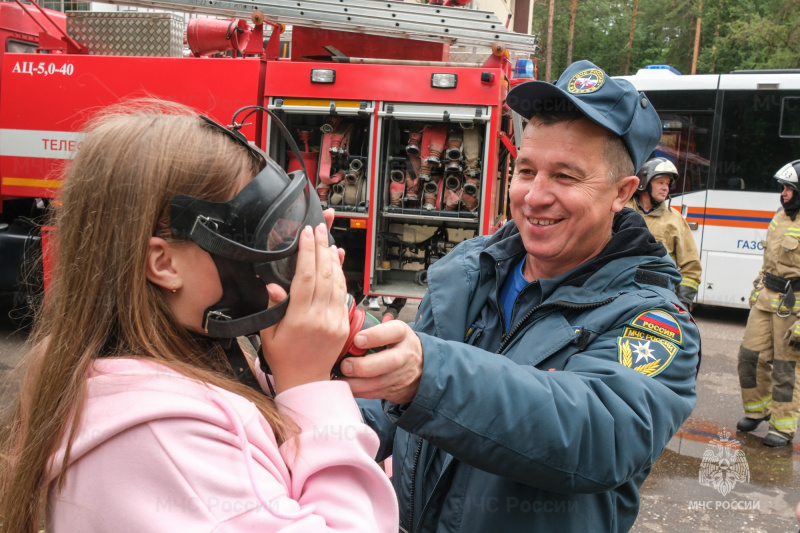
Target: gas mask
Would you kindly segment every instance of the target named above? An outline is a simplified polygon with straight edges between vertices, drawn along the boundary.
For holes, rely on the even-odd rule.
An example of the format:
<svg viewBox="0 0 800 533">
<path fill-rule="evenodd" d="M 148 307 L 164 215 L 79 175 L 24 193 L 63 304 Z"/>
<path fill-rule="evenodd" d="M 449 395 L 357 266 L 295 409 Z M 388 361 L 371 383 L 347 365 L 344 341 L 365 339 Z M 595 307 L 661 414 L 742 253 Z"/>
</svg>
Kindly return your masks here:
<svg viewBox="0 0 800 533">
<path fill-rule="evenodd" d="M 314 227 L 324 222 L 321 205 L 315 189 L 309 186 L 306 170 L 299 149 L 286 128 L 274 114 L 260 106 L 249 106 L 234 113 L 232 130 L 202 116 L 208 125 L 248 149 L 252 156 L 263 162 L 263 169 L 229 202 L 210 202 L 183 195 L 174 196 L 170 206 L 170 229 L 176 237 L 192 241 L 210 254 L 217 268 L 223 291 L 222 298 L 204 311 L 203 328 L 208 336 L 219 339 L 230 339 L 254 334 L 279 322 L 284 315 L 289 298 L 268 310 L 269 299 L 265 286 L 270 283 L 277 283 L 288 291 L 294 274 L 300 231 L 307 225 Z M 239 130 L 249 115 L 260 110 L 270 115 L 304 168 L 288 174 L 261 150 L 249 143 Z M 238 125 L 236 117 L 245 110 L 251 110 Z"/>
</svg>

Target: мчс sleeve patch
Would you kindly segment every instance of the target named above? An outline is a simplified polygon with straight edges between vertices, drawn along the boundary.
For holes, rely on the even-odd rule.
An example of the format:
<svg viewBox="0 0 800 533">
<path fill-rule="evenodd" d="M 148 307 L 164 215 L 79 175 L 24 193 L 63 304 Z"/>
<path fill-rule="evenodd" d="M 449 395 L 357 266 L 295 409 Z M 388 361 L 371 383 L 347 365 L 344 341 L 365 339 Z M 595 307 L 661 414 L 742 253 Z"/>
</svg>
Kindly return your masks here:
<svg viewBox="0 0 800 533">
<path fill-rule="evenodd" d="M 682 345 L 683 339 L 682 329 L 678 321 L 669 313 L 665 311 L 656 309 L 652 309 L 639 314 L 630 324 L 633 327 L 670 341 L 678 345 Z"/>
<path fill-rule="evenodd" d="M 621 364 L 645 375 L 653 377 L 662 372 L 672 361 L 679 348 L 674 343 L 631 327 L 626 327 L 622 336 L 617 338 L 618 352 L 618 359 Z"/>
</svg>

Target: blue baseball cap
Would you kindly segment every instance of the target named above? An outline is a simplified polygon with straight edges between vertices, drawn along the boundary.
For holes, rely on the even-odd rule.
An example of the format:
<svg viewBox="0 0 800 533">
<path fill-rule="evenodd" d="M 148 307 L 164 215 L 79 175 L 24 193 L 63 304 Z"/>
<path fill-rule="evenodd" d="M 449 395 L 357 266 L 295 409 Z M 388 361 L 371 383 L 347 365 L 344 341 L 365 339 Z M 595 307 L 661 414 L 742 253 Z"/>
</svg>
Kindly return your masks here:
<svg viewBox="0 0 800 533">
<path fill-rule="evenodd" d="M 531 81 L 516 86 L 507 94 L 506 105 L 528 120 L 536 112 L 568 111 L 572 105 L 589 119 L 610 131 L 622 139 L 630 155 L 636 171 L 643 165 L 659 142 L 662 130 L 661 121 L 656 111 L 643 93 L 639 93 L 631 83 L 626 80 L 612 78 L 590 61 L 582 60 L 571 64 L 554 83 Z"/>
</svg>

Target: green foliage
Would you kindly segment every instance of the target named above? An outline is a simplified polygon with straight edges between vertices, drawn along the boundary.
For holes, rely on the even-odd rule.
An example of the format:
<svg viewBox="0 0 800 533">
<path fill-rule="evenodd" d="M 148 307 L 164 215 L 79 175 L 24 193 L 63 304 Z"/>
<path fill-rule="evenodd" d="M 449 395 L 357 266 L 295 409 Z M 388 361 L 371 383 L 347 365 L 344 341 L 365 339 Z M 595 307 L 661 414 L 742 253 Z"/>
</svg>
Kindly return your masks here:
<svg viewBox="0 0 800 533">
<path fill-rule="evenodd" d="M 800 11 L 795 0 L 702 0 L 700 49 L 697 64 L 697 73 L 728 72 L 738 69 L 800 68 Z M 700 0 L 639 0 L 629 73 L 634 75 L 636 70 L 650 64 L 668 64 L 687 74 L 691 72 L 697 17 L 700 12 Z M 590 59 L 612 75 L 624 74 L 634 0 L 578 0 L 573 47 L 573 60 Z M 555 0 L 552 64 L 553 78 L 565 69 L 569 34 L 570 0 Z M 535 0 L 532 30 L 539 35 L 542 49 L 539 55 L 539 73 L 545 73 L 549 0 Z"/>
</svg>

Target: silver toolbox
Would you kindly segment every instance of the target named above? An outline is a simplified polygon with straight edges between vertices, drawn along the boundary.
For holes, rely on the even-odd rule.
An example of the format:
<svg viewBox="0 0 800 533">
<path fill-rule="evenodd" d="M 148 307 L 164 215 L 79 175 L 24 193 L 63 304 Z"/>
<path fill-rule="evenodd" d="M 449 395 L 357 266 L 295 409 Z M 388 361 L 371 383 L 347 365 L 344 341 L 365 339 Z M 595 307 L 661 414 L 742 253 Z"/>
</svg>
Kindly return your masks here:
<svg viewBox="0 0 800 533">
<path fill-rule="evenodd" d="M 89 54 L 96 55 L 174 57 L 183 57 L 185 25 L 182 15 L 167 13 L 133 12 L 98 12 L 72 11 L 67 13 L 67 30 L 69 35 L 78 42 L 89 47 Z"/>
</svg>

